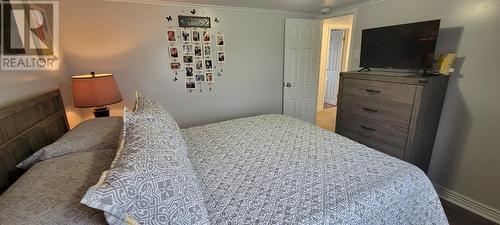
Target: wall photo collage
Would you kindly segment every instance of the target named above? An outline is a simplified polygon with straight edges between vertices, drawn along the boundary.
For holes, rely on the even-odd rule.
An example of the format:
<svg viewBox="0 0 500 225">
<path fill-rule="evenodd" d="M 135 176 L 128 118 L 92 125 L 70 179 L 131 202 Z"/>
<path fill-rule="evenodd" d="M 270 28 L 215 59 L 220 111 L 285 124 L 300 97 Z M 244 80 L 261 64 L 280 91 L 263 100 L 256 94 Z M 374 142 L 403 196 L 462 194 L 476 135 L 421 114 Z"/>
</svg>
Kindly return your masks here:
<svg viewBox="0 0 500 225">
<path fill-rule="evenodd" d="M 196 27 L 168 27 L 166 30 L 170 63 L 170 70 L 174 81 L 182 80 L 186 89 L 190 92 L 196 89 L 202 90 L 202 85 L 208 85 L 208 89 L 212 90 L 216 79 L 215 76 L 221 77 L 223 72 L 223 66 L 226 61 L 225 56 L 225 43 L 224 34 L 213 29 Z"/>
</svg>

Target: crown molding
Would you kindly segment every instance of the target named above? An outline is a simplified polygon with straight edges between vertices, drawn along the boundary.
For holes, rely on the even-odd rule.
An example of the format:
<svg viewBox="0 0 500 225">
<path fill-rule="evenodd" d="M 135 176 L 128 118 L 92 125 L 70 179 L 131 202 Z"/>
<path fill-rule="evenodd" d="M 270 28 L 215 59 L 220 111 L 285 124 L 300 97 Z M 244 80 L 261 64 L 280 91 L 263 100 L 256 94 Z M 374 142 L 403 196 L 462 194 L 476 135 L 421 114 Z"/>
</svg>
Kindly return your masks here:
<svg viewBox="0 0 500 225">
<path fill-rule="evenodd" d="M 494 208 L 483 203 L 477 201 L 461 194 L 438 185 L 434 184 L 436 191 L 440 197 L 458 206 L 475 214 L 488 219 L 496 223 L 500 223 L 500 210 Z"/>
<path fill-rule="evenodd" d="M 227 10 L 240 11 L 253 12 L 268 13 L 285 15 L 304 16 L 308 17 L 313 18 L 319 15 L 319 13 L 311 13 L 295 11 L 283 10 L 274 9 L 254 8 L 246 7 L 226 6 L 214 5 L 200 4 L 179 2 L 162 0 L 108 0 L 106 1 L 113 2 L 130 3 L 141 4 L 160 5 L 164 5 L 182 7 L 208 8 L 213 9 Z"/>
</svg>

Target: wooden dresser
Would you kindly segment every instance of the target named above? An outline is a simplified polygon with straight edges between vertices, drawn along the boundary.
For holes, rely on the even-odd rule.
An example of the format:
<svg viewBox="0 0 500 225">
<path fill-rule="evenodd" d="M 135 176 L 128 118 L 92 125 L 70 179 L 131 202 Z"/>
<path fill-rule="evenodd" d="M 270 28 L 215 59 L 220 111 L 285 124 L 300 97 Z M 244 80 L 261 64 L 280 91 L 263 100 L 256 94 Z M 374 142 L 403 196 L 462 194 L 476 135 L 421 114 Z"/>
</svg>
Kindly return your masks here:
<svg viewBox="0 0 500 225">
<path fill-rule="evenodd" d="M 447 86 L 448 76 L 440 76 L 426 77 L 419 75 L 399 76 L 391 75 L 381 72 L 346 72 L 341 74 L 338 101 L 338 109 L 336 127 L 336 132 L 349 138 L 385 153 L 406 161 L 415 165 L 427 172 L 433 148 Z"/>
</svg>

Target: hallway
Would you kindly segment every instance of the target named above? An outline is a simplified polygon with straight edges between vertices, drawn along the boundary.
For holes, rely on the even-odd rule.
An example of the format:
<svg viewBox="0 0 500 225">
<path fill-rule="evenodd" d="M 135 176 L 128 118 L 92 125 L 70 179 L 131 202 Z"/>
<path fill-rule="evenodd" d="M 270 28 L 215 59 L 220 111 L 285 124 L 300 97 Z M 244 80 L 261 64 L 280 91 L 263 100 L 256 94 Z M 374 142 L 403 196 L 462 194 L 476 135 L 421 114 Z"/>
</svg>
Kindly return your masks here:
<svg viewBox="0 0 500 225">
<path fill-rule="evenodd" d="M 335 106 L 329 105 L 333 107 L 325 107 L 325 109 L 321 111 L 318 111 L 316 115 L 316 125 L 323 128 L 331 131 L 335 131 L 336 110 L 337 109 Z"/>
</svg>

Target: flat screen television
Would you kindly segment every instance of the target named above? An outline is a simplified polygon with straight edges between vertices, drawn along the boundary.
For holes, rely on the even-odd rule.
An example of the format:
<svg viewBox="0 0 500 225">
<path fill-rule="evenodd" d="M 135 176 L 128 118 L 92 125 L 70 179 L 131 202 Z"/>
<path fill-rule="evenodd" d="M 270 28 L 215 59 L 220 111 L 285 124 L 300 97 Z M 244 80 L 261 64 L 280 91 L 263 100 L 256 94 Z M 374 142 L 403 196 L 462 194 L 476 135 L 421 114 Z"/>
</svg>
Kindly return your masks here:
<svg viewBox="0 0 500 225">
<path fill-rule="evenodd" d="M 406 69 L 431 69 L 433 64 L 434 53 L 439 31 L 440 24 L 440 20 L 427 21 L 376 28 L 362 30 L 362 40 L 360 60 L 360 67 L 367 68 L 383 68 Z"/>
</svg>

